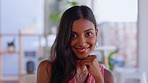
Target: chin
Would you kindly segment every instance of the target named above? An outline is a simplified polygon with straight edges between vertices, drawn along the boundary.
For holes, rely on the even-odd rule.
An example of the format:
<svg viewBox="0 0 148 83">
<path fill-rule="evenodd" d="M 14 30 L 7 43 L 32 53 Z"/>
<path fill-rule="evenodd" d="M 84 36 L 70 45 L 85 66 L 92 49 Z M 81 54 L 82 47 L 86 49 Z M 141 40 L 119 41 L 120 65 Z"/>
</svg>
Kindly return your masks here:
<svg viewBox="0 0 148 83">
<path fill-rule="evenodd" d="M 78 53 L 77 58 L 80 60 L 87 58 L 89 55 L 90 54 L 84 55 L 79 55 Z"/>
</svg>

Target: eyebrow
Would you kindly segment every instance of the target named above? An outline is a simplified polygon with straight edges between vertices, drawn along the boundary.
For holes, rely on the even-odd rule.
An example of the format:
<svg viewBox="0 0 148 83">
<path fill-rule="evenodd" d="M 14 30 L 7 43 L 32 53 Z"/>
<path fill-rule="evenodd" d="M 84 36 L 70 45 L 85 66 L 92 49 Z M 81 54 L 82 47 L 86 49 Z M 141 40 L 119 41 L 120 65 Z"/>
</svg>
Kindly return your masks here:
<svg viewBox="0 0 148 83">
<path fill-rule="evenodd" d="M 94 29 L 91 28 L 84 31 L 85 32 L 86 32 Z"/>
<path fill-rule="evenodd" d="M 84 31 L 85 32 L 89 31 L 94 29 L 93 28 L 91 28 Z M 77 33 L 73 31 L 72 31 L 72 33 Z"/>
</svg>

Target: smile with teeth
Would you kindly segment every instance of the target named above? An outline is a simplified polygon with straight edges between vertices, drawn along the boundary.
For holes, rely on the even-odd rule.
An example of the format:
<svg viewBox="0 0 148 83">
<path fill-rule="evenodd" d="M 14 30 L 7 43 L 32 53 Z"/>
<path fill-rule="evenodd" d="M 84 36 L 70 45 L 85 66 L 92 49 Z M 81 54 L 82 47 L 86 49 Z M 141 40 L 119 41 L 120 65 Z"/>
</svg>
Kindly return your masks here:
<svg viewBox="0 0 148 83">
<path fill-rule="evenodd" d="M 85 47 L 87 48 L 76 48 L 77 51 L 81 54 L 85 53 L 86 51 L 89 47 Z"/>
</svg>

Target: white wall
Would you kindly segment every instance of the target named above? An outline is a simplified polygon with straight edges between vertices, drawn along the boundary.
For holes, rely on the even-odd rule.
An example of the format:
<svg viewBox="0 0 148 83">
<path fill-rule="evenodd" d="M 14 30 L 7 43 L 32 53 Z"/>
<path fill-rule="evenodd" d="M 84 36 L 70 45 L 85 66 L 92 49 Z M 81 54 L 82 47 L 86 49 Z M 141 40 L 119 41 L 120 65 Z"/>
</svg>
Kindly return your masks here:
<svg viewBox="0 0 148 83">
<path fill-rule="evenodd" d="M 0 17 L 1 22 L 0 24 L 2 34 L 3 33 L 18 33 L 20 29 L 25 28 L 33 24 L 36 20 L 41 21 L 43 20 L 44 12 L 43 10 L 44 6 L 43 8 L 44 3 L 43 5 L 43 0 L 0 0 L 0 15 L 1 19 Z"/>
<path fill-rule="evenodd" d="M 19 33 L 20 29 L 24 34 L 25 32 L 30 33 L 39 34 L 43 34 L 44 26 L 43 28 L 44 16 L 44 0 L 0 0 L 0 33 L 4 34 L 7 33 L 15 33 L 15 34 Z M 7 47 L 7 43 L 8 41 L 12 41 L 12 39 L 15 39 L 15 43 L 17 48 L 15 49 L 18 49 L 18 37 L 13 36 L 9 36 L 9 37 L 4 36 L 2 42 L 2 48 L 3 50 Z M 37 37 L 32 37 L 29 39 L 24 39 L 25 37 L 22 38 L 23 42 L 24 48 L 28 48 L 28 41 L 25 40 L 36 41 L 37 39 Z M 29 38 L 28 36 L 27 38 Z M 30 44 L 32 44 L 31 42 Z"/>
<path fill-rule="evenodd" d="M 139 59 L 138 57 L 139 64 L 138 64 L 140 69 L 147 72 L 147 77 L 148 75 L 148 65 L 147 67 L 148 61 L 148 8 L 147 10 L 148 6 L 148 0 L 139 0 L 139 10 L 138 25 L 138 55 Z M 147 78 L 148 80 L 148 77 Z"/>
</svg>

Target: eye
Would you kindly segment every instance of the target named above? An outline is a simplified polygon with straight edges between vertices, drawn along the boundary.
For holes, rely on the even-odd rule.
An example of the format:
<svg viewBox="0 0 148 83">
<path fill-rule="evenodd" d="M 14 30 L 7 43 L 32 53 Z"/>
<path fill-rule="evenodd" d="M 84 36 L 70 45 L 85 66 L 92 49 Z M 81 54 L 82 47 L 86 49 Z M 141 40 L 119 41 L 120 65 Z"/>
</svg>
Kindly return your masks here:
<svg viewBox="0 0 148 83">
<path fill-rule="evenodd" d="M 86 32 L 86 37 L 92 36 L 94 34 L 91 32 Z"/>
<path fill-rule="evenodd" d="M 75 34 L 71 34 L 71 39 L 73 39 L 77 37 L 77 35 Z"/>
</svg>

